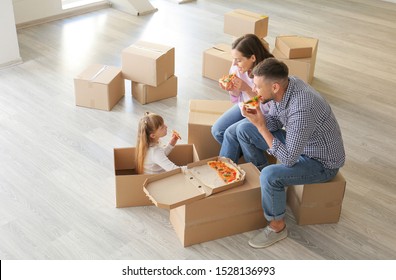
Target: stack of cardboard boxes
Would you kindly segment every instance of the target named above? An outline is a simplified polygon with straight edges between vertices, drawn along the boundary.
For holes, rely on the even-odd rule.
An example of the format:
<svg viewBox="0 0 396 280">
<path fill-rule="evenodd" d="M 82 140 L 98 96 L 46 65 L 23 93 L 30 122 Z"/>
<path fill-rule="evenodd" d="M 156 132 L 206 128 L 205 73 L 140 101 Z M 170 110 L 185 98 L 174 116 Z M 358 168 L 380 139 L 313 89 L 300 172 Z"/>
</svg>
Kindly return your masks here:
<svg viewBox="0 0 396 280">
<path fill-rule="evenodd" d="M 177 94 L 177 77 L 174 75 L 175 71 L 175 51 L 174 47 L 143 41 L 139 41 L 134 44 L 126 48 L 122 52 L 122 72 L 125 79 L 131 80 L 132 95 L 136 100 L 142 104 L 144 104 L 176 96 Z"/>
<path fill-rule="evenodd" d="M 122 52 L 122 68 L 107 65 L 95 64 L 88 67 L 74 79 L 76 105 L 86 107 L 110 111 L 119 101 L 125 94 L 125 79 L 131 80 L 131 94 L 139 103 L 144 104 L 176 96 L 177 94 L 177 78 L 174 74 L 175 70 L 175 49 L 171 47 L 144 41 L 139 41 L 134 44 L 126 48 Z"/>
</svg>

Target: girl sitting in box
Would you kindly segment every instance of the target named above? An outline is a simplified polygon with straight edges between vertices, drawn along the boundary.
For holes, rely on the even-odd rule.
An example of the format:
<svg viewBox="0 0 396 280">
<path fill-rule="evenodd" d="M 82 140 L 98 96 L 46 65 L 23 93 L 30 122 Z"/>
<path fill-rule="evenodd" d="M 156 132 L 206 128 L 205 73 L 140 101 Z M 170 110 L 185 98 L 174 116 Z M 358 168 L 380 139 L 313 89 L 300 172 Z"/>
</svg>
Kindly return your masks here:
<svg viewBox="0 0 396 280">
<path fill-rule="evenodd" d="M 138 174 L 156 174 L 175 169 L 180 167 L 169 160 L 168 156 L 176 144 L 179 139 L 181 139 L 178 133 L 172 130 L 172 137 L 167 145 L 162 145 L 159 139 L 167 135 L 167 128 L 162 117 L 153 113 L 146 112 L 144 117 L 139 122 L 136 149 L 136 159 L 137 167 L 136 169 Z"/>
</svg>

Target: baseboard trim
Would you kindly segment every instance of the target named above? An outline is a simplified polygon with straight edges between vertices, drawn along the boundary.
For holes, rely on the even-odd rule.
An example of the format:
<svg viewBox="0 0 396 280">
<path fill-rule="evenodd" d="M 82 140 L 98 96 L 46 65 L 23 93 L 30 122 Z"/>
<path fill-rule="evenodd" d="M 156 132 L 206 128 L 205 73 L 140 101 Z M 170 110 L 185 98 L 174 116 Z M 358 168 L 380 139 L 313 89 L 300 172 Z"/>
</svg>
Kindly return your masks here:
<svg viewBox="0 0 396 280">
<path fill-rule="evenodd" d="M 0 70 L 11 67 L 18 65 L 23 63 L 23 62 L 22 58 L 20 58 L 4 63 L 0 64 Z"/>
<path fill-rule="evenodd" d="M 110 2 L 100 2 L 98 3 L 94 3 L 90 4 L 80 7 L 70 9 L 60 14 L 35 20 L 30 21 L 22 23 L 16 24 L 16 28 L 19 29 L 25 28 L 45 23 L 62 19 L 79 15 L 91 12 L 102 9 L 108 8 L 112 7 Z"/>
</svg>

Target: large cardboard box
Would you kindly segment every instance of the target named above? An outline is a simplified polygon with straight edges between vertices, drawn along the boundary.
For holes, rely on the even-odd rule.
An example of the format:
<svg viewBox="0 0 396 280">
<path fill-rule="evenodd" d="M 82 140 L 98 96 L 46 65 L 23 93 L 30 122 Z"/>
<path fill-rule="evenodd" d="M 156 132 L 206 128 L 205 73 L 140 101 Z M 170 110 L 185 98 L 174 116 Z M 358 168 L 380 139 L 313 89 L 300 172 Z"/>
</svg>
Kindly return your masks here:
<svg viewBox="0 0 396 280">
<path fill-rule="evenodd" d="M 298 58 L 290 59 L 284 54 L 276 47 L 274 49 L 272 53 L 274 57 L 284 62 L 289 68 L 289 75 L 295 75 L 303 80 L 308 83 L 312 83 L 314 75 L 316 60 L 318 45 L 318 39 L 306 37 L 288 36 L 289 37 L 296 37 L 300 41 L 304 41 L 305 45 L 312 47 L 311 57 L 307 58 Z"/>
<path fill-rule="evenodd" d="M 110 111 L 125 94 L 125 86 L 123 77 L 120 68 L 112 66 L 97 64 L 92 64 L 82 72 L 74 78 L 75 96 L 75 101 L 77 106 L 80 106 Z"/>
<path fill-rule="evenodd" d="M 134 44 L 126 48 L 122 52 L 122 71 L 124 78 L 136 82 L 152 86 L 157 86 L 167 80 L 174 75 L 175 67 L 175 51 L 174 47 L 167 46 L 150 42 L 143 41 L 139 41 Z"/>
<path fill-rule="evenodd" d="M 234 36 L 239 37 L 248 33 L 252 33 L 256 35 L 260 38 L 266 37 L 268 33 L 268 23 L 269 19 L 268 16 L 240 9 L 237 9 L 232 11 L 225 14 L 224 17 L 224 33 Z"/>
<path fill-rule="evenodd" d="M 312 46 L 304 37 L 296 36 L 277 36 L 276 39 L 275 43 L 275 47 L 286 56 L 286 58 L 292 59 L 293 58 L 308 58 L 312 56 Z"/>
<path fill-rule="evenodd" d="M 346 181 L 339 171 L 334 179 L 328 182 L 323 183 L 299 185 L 289 186 L 287 192 L 287 202 L 296 218 L 297 224 L 301 225 L 318 224 L 335 223 L 339 221 L 346 184 Z"/>
<path fill-rule="evenodd" d="M 246 172 L 245 180 L 243 185 L 235 187 L 187 204 L 170 210 L 170 221 L 179 239 L 184 247 L 232 235 L 254 230 L 265 227 L 266 223 L 261 204 L 261 194 L 258 169 L 252 163 L 240 164 L 240 168 Z"/>
<path fill-rule="evenodd" d="M 188 143 L 195 145 L 198 154 L 201 159 L 211 158 L 219 155 L 220 149 L 220 145 L 213 137 L 211 131 L 212 126 L 219 117 L 226 111 L 234 105 L 229 100 L 190 100 L 188 127 Z"/>
<path fill-rule="evenodd" d="M 203 62 L 202 75 L 207 78 L 217 81 L 223 76 L 229 73 L 229 71 L 232 65 L 233 59 L 231 53 L 231 46 L 226 44 L 218 44 L 204 51 L 203 56 Z"/>
<path fill-rule="evenodd" d="M 142 174 L 136 174 L 135 151 L 136 153 L 135 147 L 128 147 L 124 148 L 114 148 L 114 158 L 115 180 L 116 202 L 116 208 L 124 207 L 139 206 L 153 205 L 152 203 L 143 191 L 143 184 L 146 179 L 156 175 Z M 169 156 L 170 160 L 174 162 L 176 165 L 183 166 L 199 160 L 195 147 L 191 144 L 181 144 L 175 146 Z"/>
<path fill-rule="evenodd" d="M 172 77 L 167 80 L 156 87 L 151 86 L 144 84 L 132 81 L 131 85 L 132 89 L 131 88 L 132 95 L 140 104 L 145 104 L 160 100 L 176 96 L 177 94 L 177 78 L 174 74 Z"/>
</svg>

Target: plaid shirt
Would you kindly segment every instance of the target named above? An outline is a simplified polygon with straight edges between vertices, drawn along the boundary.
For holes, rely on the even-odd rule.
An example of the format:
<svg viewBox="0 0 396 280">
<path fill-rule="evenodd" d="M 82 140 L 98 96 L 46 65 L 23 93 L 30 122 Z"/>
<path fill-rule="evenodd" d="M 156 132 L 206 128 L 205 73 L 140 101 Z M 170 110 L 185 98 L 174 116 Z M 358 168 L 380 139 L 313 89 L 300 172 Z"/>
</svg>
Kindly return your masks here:
<svg viewBox="0 0 396 280">
<path fill-rule="evenodd" d="M 281 102 L 271 101 L 269 114 L 266 117 L 267 126 L 270 131 L 274 131 L 279 129 L 284 128 L 286 132 L 286 140 L 284 144 L 274 137 L 272 149 L 268 149 L 268 153 L 274 156 L 283 164 L 287 166 L 293 166 L 298 160 L 301 155 L 305 155 L 322 163 L 325 168 L 333 169 L 343 167 L 345 160 L 345 152 L 340 128 L 330 106 L 320 94 L 310 86 L 298 78 L 291 76 L 289 79 L 289 84 Z"/>
</svg>

